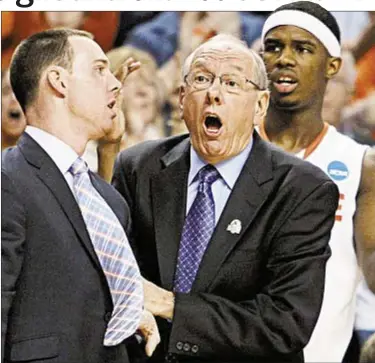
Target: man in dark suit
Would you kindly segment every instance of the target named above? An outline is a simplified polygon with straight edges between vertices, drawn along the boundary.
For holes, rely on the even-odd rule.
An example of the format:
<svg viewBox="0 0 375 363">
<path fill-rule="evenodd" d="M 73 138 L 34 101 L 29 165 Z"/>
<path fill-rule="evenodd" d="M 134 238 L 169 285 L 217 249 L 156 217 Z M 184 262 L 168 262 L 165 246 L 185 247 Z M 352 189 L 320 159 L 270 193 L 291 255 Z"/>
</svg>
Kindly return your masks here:
<svg viewBox="0 0 375 363">
<path fill-rule="evenodd" d="M 130 218 L 128 206 L 116 190 L 94 174 L 87 171 L 87 167 L 80 157 L 88 141 L 105 137 L 115 140 L 120 127 L 114 127 L 118 123 L 116 99 L 121 84 L 109 70 L 108 59 L 89 33 L 71 30 L 50 30 L 32 36 L 20 45 L 13 58 L 11 68 L 11 85 L 28 121 L 26 131 L 15 148 L 7 149 L 2 156 L 2 351 L 4 362 L 39 361 L 79 363 L 128 362 L 125 340 L 139 328 L 147 340 L 147 353 L 151 354 L 158 341 L 158 331 L 152 314 L 143 310 L 143 287 L 141 277 L 123 227 L 129 232 Z M 139 67 L 134 61 L 128 60 L 124 74 Z"/>
<path fill-rule="evenodd" d="M 330 255 L 328 242 L 338 202 L 338 190 L 325 174 L 312 165 L 287 154 L 259 138 L 253 131 L 254 121 L 265 116 L 268 105 L 267 77 L 262 59 L 239 41 L 229 36 L 219 35 L 200 46 L 186 60 L 183 70 L 184 82 L 181 88 L 180 100 L 182 116 L 191 134 L 145 143 L 122 152 L 116 162 L 113 184 L 125 196 L 131 209 L 136 256 L 145 280 L 145 306 L 158 317 L 162 340 L 151 361 L 269 362 L 304 362 L 302 348 L 307 344 L 318 316 L 323 294 L 326 262 Z"/>
</svg>

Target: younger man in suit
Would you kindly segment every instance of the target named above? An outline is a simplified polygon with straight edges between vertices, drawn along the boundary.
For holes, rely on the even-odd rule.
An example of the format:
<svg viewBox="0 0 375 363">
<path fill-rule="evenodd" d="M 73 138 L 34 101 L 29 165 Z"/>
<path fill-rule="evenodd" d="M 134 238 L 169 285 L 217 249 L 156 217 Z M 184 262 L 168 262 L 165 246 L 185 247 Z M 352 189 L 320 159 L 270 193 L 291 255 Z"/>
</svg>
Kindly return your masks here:
<svg viewBox="0 0 375 363">
<path fill-rule="evenodd" d="M 254 133 L 254 121 L 265 116 L 268 105 L 267 75 L 261 58 L 234 37 L 218 35 L 196 49 L 185 62 L 180 97 L 181 114 L 191 134 L 142 144 L 122 152 L 117 160 L 113 183 L 129 203 L 133 221 L 136 256 L 145 280 L 145 306 L 158 317 L 162 340 L 152 361 L 268 362 L 303 362 L 302 348 L 307 344 L 319 313 L 324 287 L 325 264 L 330 255 L 328 242 L 338 201 L 338 191 L 333 182 L 319 169 L 273 147 Z"/>
<path fill-rule="evenodd" d="M 128 362 L 125 340 L 139 328 L 147 340 L 147 353 L 151 354 L 159 340 L 156 324 L 152 315 L 143 309 L 143 295 L 142 280 L 124 229 L 129 231 L 130 223 L 129 210 L 125 202 L 113 188 L 88 170 L 81 156 L 89 140 L 96 140 L 106 135 L 109 140 L 117 138 L 121 127 L 113 127 L 119 120 L 116 110 L 116 98 L 121 84 L 109 70 L 108 59 L 89 33 L 66 29 L 47 31 L 33 35 L 21 44 L 13 57 L 10 72 L 12 88 L 24 112 L 28 125 L 17 146 L 4 152 L 2 159 L 2 349 L 5 362 L 47 360 L 52 363 L 77 363 Z M 125 66 L 124 76 L 138 65 L 130 61 Z"/>
</svg>

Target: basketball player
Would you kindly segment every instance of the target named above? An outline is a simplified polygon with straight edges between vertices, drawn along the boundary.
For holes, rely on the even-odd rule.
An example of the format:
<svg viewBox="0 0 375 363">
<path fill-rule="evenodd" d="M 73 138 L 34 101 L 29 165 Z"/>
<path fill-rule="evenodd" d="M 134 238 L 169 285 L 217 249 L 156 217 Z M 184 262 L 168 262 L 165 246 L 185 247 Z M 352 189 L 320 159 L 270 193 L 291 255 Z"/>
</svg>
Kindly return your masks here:
<svg viewBox="0 0 375 363">
<path fill-rule="evenodd" d="M 375 150 L 355 142 L 324 122 L 321 115 L 323 99 L 327 83 L 339 70 L 341 65 L 340 50 L 340 31 L 336 21 L 332 15 L 318 4 L 306 1 L 301 1 L 282 6 L 273 12 L 265 22 L 262 35 L 265 62 L 270 81 L 271 100 L 267 118 L 260 124 L 259 131 L 262 137 L 270 141 L 321 168 L 337 183 L 340 191 L 340 203 L 330 241 L 332 255 L 327 265 L 325 292 L 321 313 L 311 339 L 304 351 L 306 362 L 341 362 L 351 338 L 353 329 L 355 314 L 355 294 L 359 278 L 358 259 L 370 288 L 375 292 Z"/>
</svg>

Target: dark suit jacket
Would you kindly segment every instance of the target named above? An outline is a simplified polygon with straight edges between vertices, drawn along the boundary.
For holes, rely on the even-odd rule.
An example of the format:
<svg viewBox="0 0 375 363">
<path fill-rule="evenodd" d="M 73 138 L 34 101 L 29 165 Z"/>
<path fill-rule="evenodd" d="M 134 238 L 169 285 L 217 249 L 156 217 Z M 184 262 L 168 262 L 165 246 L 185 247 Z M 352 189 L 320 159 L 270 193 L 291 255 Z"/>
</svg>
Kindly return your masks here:
<svg viewBox="0 0 375 363">
<path fill-rule="evenodd" d="M 190 294 L 176 294 L 173 324 L 163 321 L 160 325 L 163 341 L 154 357 L 154 361 L 170 361 L 179 360 L 229 362 L 237 361 L 248 362 L 303 362 L 302 348 L 307 344 L 319 314 L 323 295 L 326 262 L 330 255 L 328 243 L 338 201 L 338 191 L 334 183 L 318 168 L 283 152 L 255 135 L 253 149 L 233 189 L 204 256 Z M 116 162 L 113 184 L 128 201 L 132 214 L 134 247 L 144 277 L 168 290 L 172 290 L 180 238 L 185 216 L 190 142 L 186 135 L 142 144 L 122 152 Z M 242 221 L 241 234 L 233 234 L 226 230 L 233 219 Z"/>
<path fill-rule="evenodd" d="M 2 336 L 2 352 L 6 362 L 39 362 L 47 360 L 51 363 L 78 363 L 129 362 L 125 344 L 109 348 L 103 346 L 104 333 L 113 307 L 108 285 L 88 234 L 82 215 L 71 191 L 63 176 L 53 161 L 31 137 L 26 134 L 21 137 L 18 147 L 5 151 L 2 160 Z M 129 227 L 129 212 L 124 200 L 113 188 L 95 175 L 91 174 L 92 183 L 108 203 L 124 226 Z"/>
</svg>

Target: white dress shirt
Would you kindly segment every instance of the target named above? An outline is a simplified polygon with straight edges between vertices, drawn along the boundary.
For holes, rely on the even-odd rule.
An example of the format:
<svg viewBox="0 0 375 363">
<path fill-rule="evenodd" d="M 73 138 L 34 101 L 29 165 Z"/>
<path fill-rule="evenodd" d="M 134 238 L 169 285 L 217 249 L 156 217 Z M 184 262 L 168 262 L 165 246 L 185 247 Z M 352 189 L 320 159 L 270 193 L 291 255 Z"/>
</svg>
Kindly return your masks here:
<svg viewBox="0 0 375 363">
<path fill-rule="evenodd" d="M 218 179 L 212 184 L 212 191 L 215 204 L 215 225 L 216 225 L 223 211 L 231 192 L 252 149 L 253 139 L 251 140 L 244 150 L 239 154 L 229 159 L 214 165 L 222 177 Z M 191 145 L 190 150 L 190 168 L 188 178 L 186 213 L 187 215 L 197 194 L 199 182 L 197 175 L 198 173 L 207 163 L 201 159 Z"/>
<path fill-rule="evenodd" d="M 37 142 L 51 158 L 58 168 L 66 180 L 68 184 L 73 192 L 73 178 L 72 174 L 68 171 L 73 163 L 79 156 L 71 147 L 53 135 L 39 128 L 27 125 L 25 132 Z"/>
</svg>

